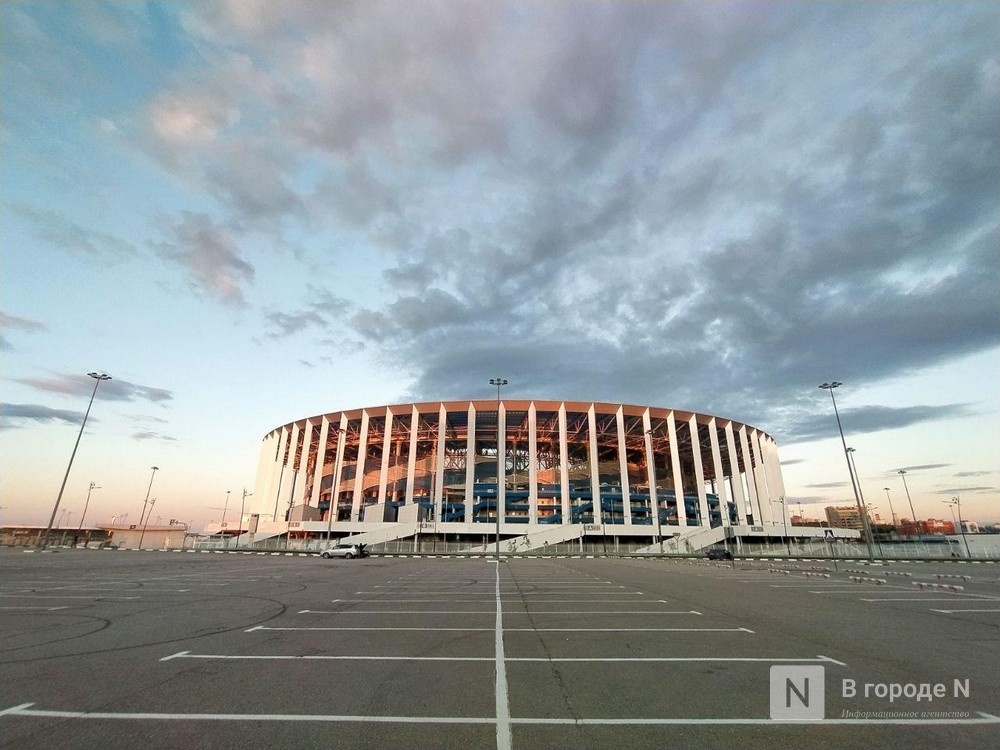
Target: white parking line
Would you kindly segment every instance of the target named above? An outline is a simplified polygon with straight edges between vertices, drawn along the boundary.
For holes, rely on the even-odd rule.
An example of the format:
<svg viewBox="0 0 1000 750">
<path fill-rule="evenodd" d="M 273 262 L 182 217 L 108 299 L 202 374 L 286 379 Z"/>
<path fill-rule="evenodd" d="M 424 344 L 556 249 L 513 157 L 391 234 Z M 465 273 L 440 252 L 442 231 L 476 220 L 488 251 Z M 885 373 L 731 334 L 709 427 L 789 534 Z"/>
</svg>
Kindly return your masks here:
<svg viewBox="0 0 1000 750">
<path fill-rule="evenodd" d="M 499 564 L 496 569 L 496 609 L 495 632 L 495 703 L 497 746 L 497 750 L 511 750 L 511 738 L 510 717 L 503 635 L 503 624 L 502 605 L 500 587 Z"/>
<path fill-rule="evenodd" d="M 285 627 L 255 626 L 243 632 L 266 631 L 390 631 L 477 632 L 493 631 L 495 628 L 479 627 L 322 627 Z M 513 628 L 507 627 L 504 632 L 659 632 L 730 632 L 755 633 L 755 631 L 743 627 L 737 628 Z"/>
<path fill-rule="evenodd" d="M 63 606 L 52 607 L 34 606 L 0 606 L 0 610 L 35 610 L 52 611 L 65 609 L 69 608 L 67 604 Z"/>
<path fill-rule="evenodd" d="M 845 666 L 847 664 L 825 656 L 819 655 L 815 657 L 633 657 L 629 658 L 611 657 L 509 657 L 502 660 L 507 663 L 551 663 L 555 662 L 620 663 L 711 662 L 740 663 L 740 662 L 793 663 L 823 662 Z M 456 662 L 497 662 L 497 656 L 483 657 L 374 656 L 358 655 L 247 655 L 193 654 L 188 651 L 183 651 L 158 659 L 162 662 L 178 659 L 245 661 L 433 661 Z M 504 687 L 506 687 L 506 677 L 504 672 Z"/>
<path fill-rule="evenodd" d="M 614 615 L 628 614 L 633 615 L 702 615 L 701 611 L 625 610 L 533 610 L 529 612 L 508 612 L 507 616 L 563 615 L 572 614 L 601 615 L 601 614 Z M 493 610 L 351 610 L 328 611 L 318 610 L 300 610 L 298 614 L 365 615 L 376 614 L 380 615 L 389 614 L 420 614 L 441 615 L 464 614 L 494 615 Z"/>
<path fill-rule="evenodd" d="M 25 703 L 0 711 L 0 716 L 110 720 L 296 722 L 416 724 L 461 724 L 488 725 L 497 723 L 495 719 L 488 717 L 429 717 L 407 716 L 286 714 L 231 714 L 91 712 L 32 709 L 33 703 Z M 576 718 L 510 718 L 509 723 L 521 725 L 564 725 L 591 726 L 596 725 L 639 726 L 725 726 L 743 725 L 754 726 L 859 726 L 887 726 L 896 725 L 919 726 L 975 726 L 1000 724 L 1000 717 L 984 712 L 976 712 L 977 717 L 946 719 L 828 719 L 783 721 L 760 718 L 604 718 L 598 719 Z"/>
<path fill-rule="evenodd" d="M 957 598 L 958 594 L 948 598 L 892 598 L 870 599 L 863 598 L 859 601 L 877 602 L 882 601 L 918 601 L 923 602 L 946 601 L 956 602 L 957 601 L 964 601 L 968 603 L 977 603 L 983 600 L 962 600 Z"/>
<path fill-rule="evenodd" d="M 1000 609 L 963 609 L 955 610 L 935 609 L 931 609 L 931 611 L 950 614 L 955 613 L 963 613 L 967 612 L 982 613 L 996 613 L 1000 612 Z"/>
</svg>

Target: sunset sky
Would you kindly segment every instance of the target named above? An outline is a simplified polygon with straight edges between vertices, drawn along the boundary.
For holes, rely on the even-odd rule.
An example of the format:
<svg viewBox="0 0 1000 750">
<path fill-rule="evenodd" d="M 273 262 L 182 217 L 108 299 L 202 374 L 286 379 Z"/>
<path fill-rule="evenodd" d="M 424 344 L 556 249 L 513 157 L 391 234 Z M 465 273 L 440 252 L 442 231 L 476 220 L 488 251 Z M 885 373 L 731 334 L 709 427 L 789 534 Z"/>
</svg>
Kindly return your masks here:
<svg viewBox="0 0 1000 750">
<path fill-rule="evenodd" d="M 810 515 L 853 498 L 829 395 L 817 385 L 838 379 L 837 402 L 867 500 L 886 518 L 885 486 L 900 517 L 906 498 L 897 470 L 905 469 L 917 516 L 951 518 L 944 501 L 960 495 L 964 517 L 1000 522 L 1000 154 L 1000 4 L 983 3 L 628 2 L 98 2 L 5 0 L 0 5 L 0 235 L 2 239 L 0 511 L 4 524 L 48 521 L 93 385 L 89 370 L 114 377 L 101 385 L 63 497 L 66 525 L 76 525 L 91 481 L 90 523 L 140 512 L 154 464 L 156 515 L 201 525 L 220 516 L 227 492 L 253 491 L 260 438 L 279 424 L 324 412 L 402 402 L 495 397 L 489 378 L 508 378 L 507 397 L 645 404 L 712 413 L 751 423 L 777 439 L 789 500 Z"/>
</svg>

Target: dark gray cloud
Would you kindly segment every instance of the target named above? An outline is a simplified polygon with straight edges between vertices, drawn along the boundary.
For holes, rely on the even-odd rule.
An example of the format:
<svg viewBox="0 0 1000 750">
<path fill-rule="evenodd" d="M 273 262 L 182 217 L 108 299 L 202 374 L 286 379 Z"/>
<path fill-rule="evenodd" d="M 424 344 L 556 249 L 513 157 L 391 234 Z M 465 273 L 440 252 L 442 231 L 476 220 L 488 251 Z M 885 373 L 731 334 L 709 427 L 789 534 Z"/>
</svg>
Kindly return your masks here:
<svg viewBox="0 0 1000 750">
<path fill-rule="evenodd" d="M 20 404 L 2 403 L 0 407 L 0 416 L 5 424 L 13 420 L 17 422 L 27 421 L 47 423 L 57 421 L 73 424 L 81 424 L 84 415 L 82 411 L 56 409 L 41 405 L 33 404 Z"/>
<path fill-rule="evenodd" d="M 972 471 L 956 472 L 954 476 L 958 478 L 986 476 L 998 473 L 997 470 L 991 470 L 987 471 Z"/>
<path fill-rule="evenodd" d="M 856 389 L 1000 345 L 998 318 L 1000 173 L 997 39 L 1000 11 L 989 3 L 931 6 L 726 3 L 724 12 L 695 4 L 428 4 L 295 4 L 260 12 L 255 6 L 204 5 L 185 15 L 185 28 L 201 54 L 148 104 L 140 143 L 178 174 L 214 188 L 234 228 L 270 224 L 333 229 L 351 242 L 332 244 L 307 262 L 334 264 L 378 259 L 385 285 L 365 296 L 329 283 L 330 296 L 351 300 L 331 315 L 308 305 L 265 313 L 273 337 L 338 326 L 341 346 L 370 347 L 415 376 L 408 396 L 417 399 L 488 395 L 491 375 L 508 377 L 510 395 L 652 403 L 718 413 L 763 426 L 785 443 L 835 435 L 818 382 L 834 377 Z M 253 273 L 231 236 L 216 226 L 195 231 L 192 217 L 174 255 L 199 286 L 225 301 L 240 303 Z M 845 407 L 845 430 L 852 435 L 973 414 L 975 405 L 915 405 L 907 408 Z"/>
<path fill-rule="evenodd" d="M 807 484 L 803 486 L 811 488 L 823 489 L 830 488 L 837 488 L 849 486 L 850 482 L 829 482 L 825 483 L 821 483 Z"/>
<path fill-rule="evenodd" d="M 993 486 L 968 486 L 954 487 L 934 490 L 935 494 L 955 496 L 960 496 L 963 494 L 978 494 L 983 493 L 987 494 L 996 493 L 1000 488 L 995 485 Z"/>
<path fill-rule="evenodd" d="M 916 471 L 923 471 L 944 468 L 951 465 L 947 463 L 934 463 L 930 464 L 926 464 L 909 466 L 900 467 L 891 471 L 897 474 L 899 470 L 903 470 L 907 472 Z"/>
<path fill-rule="evenodd" d="M 848 444 L 852 441 L 850 436 L 900 428 L 926 421 L 960 418 L 976 413 L 972 404 L 947 404 L 930 406 L 891 407 L 870 405 L 840 410 L 841 420 Z M 786 425 L 782 433 L 785 442 L 804 442 L 817 439 L 839 436 L 836 420 L 831 406 L 828 414 L 817 414 L 802 416 L 798 420 Z"/>
<path fill-rule="evenodd" d="M 130 402 L 143 401 L 163 404 L 173 399 L 172 392 L 165 389 L 141 385 L 114 378 L 103 382 L 97 387 L 97 400 Z M 89 396 L 94 390 L 95 381 L 85 376 L 69 375 L 59 375 L 54 377 L 40 378 L 20 378 L 15 381 L 42 391 L 82 397 Z"/>
</svg>

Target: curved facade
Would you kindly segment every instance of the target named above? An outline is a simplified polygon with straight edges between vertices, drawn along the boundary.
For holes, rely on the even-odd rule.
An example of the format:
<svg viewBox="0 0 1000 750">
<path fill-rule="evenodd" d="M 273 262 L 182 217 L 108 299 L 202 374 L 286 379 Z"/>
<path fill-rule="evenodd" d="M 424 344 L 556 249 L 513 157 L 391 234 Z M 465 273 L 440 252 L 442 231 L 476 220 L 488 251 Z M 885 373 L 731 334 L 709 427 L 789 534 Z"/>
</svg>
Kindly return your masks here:
<svg viewBox="0 0 1000 750">
<path fill-rule="evenodd" d="M 530 400 L 473 400 L 402 404 L 328 413 L 291 422 L 269 432 L 263 439 L 253 505 L 260 518 L 281 522 L 301 521 L 305 527 L 356 529 L 358 524 L 420 521 L 446 531 L 484 533 L 500 507 L 503 533 L 519 535 L 558 525 L 584 524 L 589 532 L 652 536 L 654 524 L 666 535 L 720 526 L 769 526 L 782 523 L 784 489 L 774 440 L 753 426 L 711 415 L 672 409 L 620 404 Z"/>
</svg>

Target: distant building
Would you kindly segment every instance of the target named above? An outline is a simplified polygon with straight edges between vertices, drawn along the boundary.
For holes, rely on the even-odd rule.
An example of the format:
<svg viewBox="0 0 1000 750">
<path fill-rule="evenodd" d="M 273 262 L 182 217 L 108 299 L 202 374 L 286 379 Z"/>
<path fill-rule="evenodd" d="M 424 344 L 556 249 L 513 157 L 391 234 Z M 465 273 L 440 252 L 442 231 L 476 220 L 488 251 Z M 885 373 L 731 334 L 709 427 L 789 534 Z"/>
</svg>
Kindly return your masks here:
<svg viewBox="0 0 1000 750">
<path fill-rule="evenodd" d="M 955 528 L 955 524 L 951 521 L 936 519 L 928 519 L 915 522 L 909 519 L 904 519 L 899 525 L 898 531 L 900 535 L 905 536 L 936 535 L 948 535 L 956 533 Z"/>
<path fill-rule="evenodd" d="M 862 530 L 863 524 L 857 507 L 853 506 L 827 506 L 825 510 L 827 522 L 830 527 L 835 528 Z"/>
<path fill-rule="evenodd" d="M 822 527 L 825 523 L 822 519 L 814 518 L 810 518 L 800 515 L 793 515 L 790 519 L 791 525 L 802 527 Z"/>
</svg>

